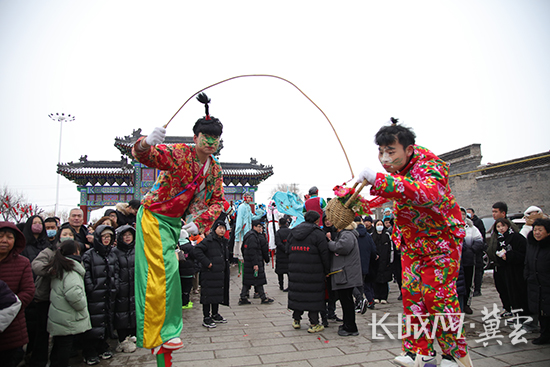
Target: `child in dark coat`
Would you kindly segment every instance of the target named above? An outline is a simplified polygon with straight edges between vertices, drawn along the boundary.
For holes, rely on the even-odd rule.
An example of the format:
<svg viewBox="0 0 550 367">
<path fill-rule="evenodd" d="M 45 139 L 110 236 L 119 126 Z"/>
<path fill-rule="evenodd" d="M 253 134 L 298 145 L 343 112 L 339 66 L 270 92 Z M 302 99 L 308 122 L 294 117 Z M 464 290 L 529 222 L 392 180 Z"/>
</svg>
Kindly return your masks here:
<svg viewBox="0 0 550 367">
<path fill-rule="evenodd" d="M 206 238 L 196 245 L 192 252 L 194 257 L 200 265 L 200 274 L 199 278 L 201 287 L 201 297 L 200 301 L 203 306 L 203 326 L 207 328 L 215 328 L 217 323 L 226 323 L 227 321 L 224 317 L 219 314 L 219 304 L 229 306 L 229 254 L 227 242 L 224 236 L 227 230 L 224 221 L 217 219 Z"/>
<path fill-rule="evenodd" d="M 117 257 L 119 265 L 118 270 L 119 282 L 119 286 L 116 297 L 114 325 L 117 331 L 119 343 L 116 349 L 117 352 L 131 353 L 136 350 L 135 338 L 136 332 L 135 291 L 134 283 L 135 261 L 135 228 L 126 224 L 116 229 L 117 239 L 117 246 L 112 250 Z"/>
<path fill-rule="evenodd" d="M 279 287 L 281 291 L 287 292 L 288 288 L 284 289 L 284 274 L 287 274 L 288 278 L 289 266 L 289 256 L 286 250 L 287 242 L 290 232 L 289 224 L 288 219 L 284 217 L 279 220 L 279 228 L 275 234 L 276 254 L 275 272 L 278 276 Z"/>
<path fill-rule="evenodd" d="M 182 309 L 189 309 L 193 308 L 193 303 L 190 299 L 190 294 L 193 287 L 194 276 L 198 271 L 196 262 L 192 254 L 194 247 L 189 238 L 189 235 L 186 230 L 182 229 L 180 233 L 179 244 L 179 250 L 178 254 L 179 260 L 179 265 L 178 263 L 181 284 L 182 296 Z"/>
</svg>

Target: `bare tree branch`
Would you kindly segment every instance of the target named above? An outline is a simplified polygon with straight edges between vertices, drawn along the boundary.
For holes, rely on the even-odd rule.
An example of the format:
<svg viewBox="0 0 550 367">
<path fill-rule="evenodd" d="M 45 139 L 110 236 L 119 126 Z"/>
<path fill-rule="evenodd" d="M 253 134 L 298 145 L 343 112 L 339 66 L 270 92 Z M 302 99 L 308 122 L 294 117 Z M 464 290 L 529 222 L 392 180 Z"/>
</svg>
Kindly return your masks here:
<svg viewBox="0 0 550 367">
<path fill-rule="evenodd" d="M 28 203 L 23 194 L 12 191 L 5 184 L 0 190 L 0 215 L 3 221 L 11 221 L 17 223 L 24 222 L 34 215 L 38 215 L 44 211 L 35 204 Z"/>
</svg>

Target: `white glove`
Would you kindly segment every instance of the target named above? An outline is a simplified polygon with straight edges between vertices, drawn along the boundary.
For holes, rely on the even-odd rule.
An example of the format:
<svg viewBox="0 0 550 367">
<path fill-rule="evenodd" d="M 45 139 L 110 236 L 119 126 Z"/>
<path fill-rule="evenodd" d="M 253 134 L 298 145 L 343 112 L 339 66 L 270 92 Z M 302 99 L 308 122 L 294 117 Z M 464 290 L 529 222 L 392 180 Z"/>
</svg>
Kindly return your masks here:
<svg viewBox="0 0 550 367">
<path fill-rule="evenodd" d="M 376 179 L 376 172 L 369 168 L 370 167 L 365 167 L 362 172 L 358 175 L 357 180 L 357 182 L 361 183 L 362 181 L 366 179 L 370 184 L 374 184 L 374 183 Z"/>
<path fill-rule="evenodd" d="M 166 129 L 162 127 L 156 127 L 151 134 L 146 137 L 145 139 L 146 143 L 152 146 L 163 143 L 165 139 L 166 133 Z"/>
<path fill-rule="evenodd" d="M 197 235 L 199 232 L 199 230 L 197 226 L 194 222 L 189 222 L 182 227 L 182 229 L 186 230 L 189 234 L 193 235 Z"/>
<path fill-rule="evenodd" d="M 499 257 L 501 258 L 505 255 L 507 251 L 504 249 L 502 249 L 498 251 L 497 250 L 495 254 Z"/>
</svg>

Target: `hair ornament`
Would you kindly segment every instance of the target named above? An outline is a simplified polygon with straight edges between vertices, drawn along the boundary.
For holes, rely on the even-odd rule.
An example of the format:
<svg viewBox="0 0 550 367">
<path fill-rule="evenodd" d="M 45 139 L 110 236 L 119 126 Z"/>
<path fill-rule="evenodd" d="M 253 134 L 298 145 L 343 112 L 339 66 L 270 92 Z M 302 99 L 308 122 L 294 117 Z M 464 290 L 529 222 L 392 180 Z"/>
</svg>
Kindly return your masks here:
<svg viewBox="0 0 550 367">
<path fill-rule="evenodd" d="M 208 105 L 211 101 L 211 100 L 205 93 L 201 93 L 197 96 L 197 100 L 205 105 L 205 120 L 210 120 L 209 109 L 209 105 Z"/>
</svg>

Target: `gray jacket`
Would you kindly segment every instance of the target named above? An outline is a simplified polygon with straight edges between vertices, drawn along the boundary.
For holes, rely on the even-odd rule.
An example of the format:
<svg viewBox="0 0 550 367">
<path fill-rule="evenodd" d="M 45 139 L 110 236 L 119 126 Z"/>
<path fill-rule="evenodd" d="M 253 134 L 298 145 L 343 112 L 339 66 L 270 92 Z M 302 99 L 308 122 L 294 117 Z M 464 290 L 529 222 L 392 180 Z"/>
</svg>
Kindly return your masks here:
<svg viewBox="0 0 550 367">
<path fill-rule="evenodd" d="M 358 234 L 356 230 L 344 229 L 338 235 L 335 241 L 330 241 L 328 244 L 329 249 L 332 253 L 332 259 L 331 274 L 331 282 L 333 290 L 353 288 L 362 285 L 362 273 L 358 243 Z"/>
<path fill-rule="evenodd" d="M 39 253 L 33 261 L 31 265 L 33 272 L 36 276 L 35 283 L 35 292 L 34 299 L 39 302 L 44 301 L 50 301 L 50 285 L 51 279 L 49 275 L 46 271 L 46 267 L 54 257 L 55 253 L 51 248 L 46 248 Z"/>
</svg>

